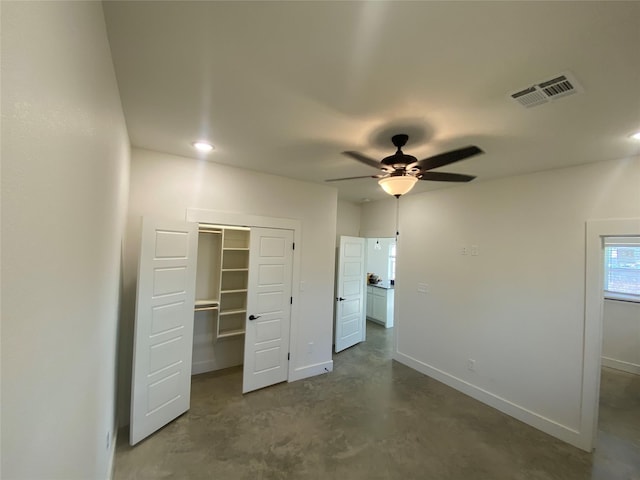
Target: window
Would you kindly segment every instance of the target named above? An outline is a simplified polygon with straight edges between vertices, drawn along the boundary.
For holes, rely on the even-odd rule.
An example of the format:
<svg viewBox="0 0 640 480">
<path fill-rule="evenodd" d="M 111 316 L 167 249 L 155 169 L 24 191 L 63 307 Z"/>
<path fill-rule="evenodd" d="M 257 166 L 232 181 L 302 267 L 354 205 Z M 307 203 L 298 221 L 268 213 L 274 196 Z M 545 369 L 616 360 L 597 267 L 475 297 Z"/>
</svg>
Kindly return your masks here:
<svg viewBox="0 0 640 480">
<path fill-rule="evenodd" d="M 604 282 L 605 297 L 608 298 L 640 302 L 640 237 L 610 237 L 605 239 L 605 260 L 604 271 L 605 275 Z"/>
<path fill-rule="evenodd" d="M 389 279 L 395 281 L 396 259 L 396 246 L 395 242 L 389 245 Z"/>
</svg>

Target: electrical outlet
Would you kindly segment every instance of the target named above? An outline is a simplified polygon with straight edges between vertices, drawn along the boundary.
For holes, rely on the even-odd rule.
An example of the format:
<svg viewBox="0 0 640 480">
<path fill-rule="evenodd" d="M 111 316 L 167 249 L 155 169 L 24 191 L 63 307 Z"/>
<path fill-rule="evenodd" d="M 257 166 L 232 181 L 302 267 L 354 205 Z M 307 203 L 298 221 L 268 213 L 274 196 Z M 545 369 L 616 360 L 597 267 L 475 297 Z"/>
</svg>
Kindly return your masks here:
<svg viewBox="0 0 640 480">
<path fill-rule="evenodd" d="M 460 251 L 461 255 L 468 255 L 468 248 L 466 246 L 462 246 L 464 247 L 461 247 Z"/>
<path fill-rule="evenodd" d="M 471 248 L 471 255 L 474 256 L 478 256 L 479 254 L 479 249 L 478 245 L 472 245 Z"/>
<path fill-rule="evenodd" d="M 475 371 L 475 360 L 473 359 L 468 359 L 467 364 L 467 366 L 468 370 L 473 371 Z"/>
<path fill-rule="evenodd" d="M 429 289 L 429 285 L 425 283 L 419 283 L 418 286 L 417 291 L 424 294 L 428 293 Z"/>
</svg>

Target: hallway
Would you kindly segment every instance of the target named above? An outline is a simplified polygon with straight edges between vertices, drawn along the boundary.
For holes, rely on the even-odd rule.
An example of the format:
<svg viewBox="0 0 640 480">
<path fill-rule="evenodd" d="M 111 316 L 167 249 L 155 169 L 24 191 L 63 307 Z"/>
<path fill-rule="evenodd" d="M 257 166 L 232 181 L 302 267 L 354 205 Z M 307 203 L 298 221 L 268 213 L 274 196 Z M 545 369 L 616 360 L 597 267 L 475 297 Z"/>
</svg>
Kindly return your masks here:
<svg viewBox="0 0 640 480">
<path fill-rule="evenodd" d="M 392 331 L 367 321 L 367 341 L 334 356 L 334 372 L 289 384 L 285 383 L 241 396 L 242 370 L 238 368 L 193 377 L 191 410 L 135 447 L 128 446 L 126 430 L 119 435 L 115 464 L 115 480 L 171 478 L 176 479 L 302 479 L 389 480 L 394 479 L 477 480 L 586 480 L 640 479 L 640 377 L 604 370 L 601 416 L 598 449 L 590 455 L 517 421 L 391 359 Z"/>
</svg>

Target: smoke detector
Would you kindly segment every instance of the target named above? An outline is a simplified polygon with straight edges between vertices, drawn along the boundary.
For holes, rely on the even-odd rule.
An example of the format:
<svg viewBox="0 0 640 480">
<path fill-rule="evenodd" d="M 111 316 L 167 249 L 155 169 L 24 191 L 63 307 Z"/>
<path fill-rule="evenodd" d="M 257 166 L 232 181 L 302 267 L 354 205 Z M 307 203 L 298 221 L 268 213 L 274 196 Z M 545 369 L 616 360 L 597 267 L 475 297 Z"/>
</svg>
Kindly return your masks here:
<svg viewBox="0 0 640 480">
<path fill-rule="evenodd" d="M 525 107 L 528 108 L 555 101 L 570 95 L 585 91 L 572 74 L 567 71 L 550 79 L 545 80 L 535 84 L 527 88 L 510 93 L 509 96 L 512 100 Z"/>
</svg>

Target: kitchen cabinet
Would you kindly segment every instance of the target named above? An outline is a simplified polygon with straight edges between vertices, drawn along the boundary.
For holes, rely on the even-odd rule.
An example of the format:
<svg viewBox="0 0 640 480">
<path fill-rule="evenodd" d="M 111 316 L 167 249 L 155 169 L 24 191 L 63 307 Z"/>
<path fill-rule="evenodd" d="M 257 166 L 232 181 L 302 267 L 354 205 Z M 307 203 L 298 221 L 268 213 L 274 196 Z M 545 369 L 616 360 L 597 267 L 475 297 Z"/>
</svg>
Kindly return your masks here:
<svg viewBox="0 0 640 480">
<path fill-rule="evenodd" d="M 382 324 L 385 328 L 389 328 L 393 326 L 394 307 L 394 289 L 381 285 L 367 285 L 367 305 L 366 314 L 368 319 L 376 322 Z"/>
</svg>

